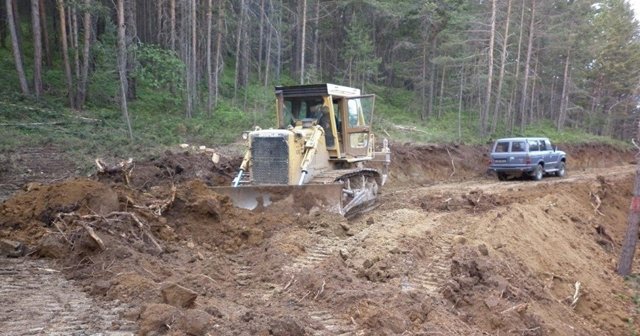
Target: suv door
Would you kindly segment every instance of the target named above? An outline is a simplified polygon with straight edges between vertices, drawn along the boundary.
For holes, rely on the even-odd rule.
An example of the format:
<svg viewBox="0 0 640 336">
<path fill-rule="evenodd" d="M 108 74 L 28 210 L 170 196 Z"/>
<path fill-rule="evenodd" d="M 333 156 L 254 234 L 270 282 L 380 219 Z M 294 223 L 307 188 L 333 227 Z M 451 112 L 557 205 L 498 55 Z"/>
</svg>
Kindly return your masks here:
<svg viewBox="0 0 640 336">
<path fill-rule="evenodd" d="M 558 165 L 559 159 L 558 151 L 557 153 L 553 148 L 551 143 L 549 139 L 544 139 L 546 149 L 545 160 L 550 170 L 551 169 L 556 169 Z"/>
<path fill-rule="evenodd" d="M 538 140 L 536 139 L 530 139 L 526 141 L 528 142 L 528 144 L 529 156 L 532 164 L 536 164 L 541 161 L 545 161 L 544 153 L 540 151 L 540 145 Z"/>
</svg>

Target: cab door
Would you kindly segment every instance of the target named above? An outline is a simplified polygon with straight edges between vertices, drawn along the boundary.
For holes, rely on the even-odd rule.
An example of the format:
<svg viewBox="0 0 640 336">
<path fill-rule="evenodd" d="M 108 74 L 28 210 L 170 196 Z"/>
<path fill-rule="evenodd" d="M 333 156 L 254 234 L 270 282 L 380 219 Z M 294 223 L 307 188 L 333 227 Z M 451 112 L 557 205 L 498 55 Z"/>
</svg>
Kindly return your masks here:
<svg viewBox="0 0 640 336">
<path fill-rule="evenodd" d="M 364 157 L 371 156 L 371 125 L 373 117 L 375 99 L 375 95 L 366 95 L 362 96 L 346 98 L 343 102 L 344 112 L 342 123 L 344 138 L 344 151 L 348 156 L 355 157 Z"/>
</svg>

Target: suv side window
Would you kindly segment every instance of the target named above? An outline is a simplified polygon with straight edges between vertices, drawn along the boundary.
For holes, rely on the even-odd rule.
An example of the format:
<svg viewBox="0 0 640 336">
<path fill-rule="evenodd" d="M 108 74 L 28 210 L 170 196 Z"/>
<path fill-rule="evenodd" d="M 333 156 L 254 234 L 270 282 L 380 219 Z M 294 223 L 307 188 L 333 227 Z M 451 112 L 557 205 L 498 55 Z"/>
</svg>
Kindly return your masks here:
<svg viewBox="0 0 640 336">
<path fill-rule="evenodd" d="M 513 141 L 511 145 L 511 152 L 525 152 L 526 150 L 526 145 L 525 141 Z"/>
<path fill-rule="evenodd" d="M 539 148 L 538 141 L 536 140 L 528 140 L 529 146 L 529 151 L 532 152 L 541 150 Z"/>
<path fill-rule="evenodd" d="M 548 149 L 546 145 L 546 141 L 544 140 L 540 140 L 540 150 L 543 151 L 549 150 Z"/>
<path fill-rule="evenodd" d="M 505 142 L 499 142 L 496 144 L 494 152 L 502 153 L 504 152 L 508 152 L 509 144 L 509 142 Z"/>
<path fill-rule="evenodd" d="M 547 150 L 553 150 L 552 144 L 551 144 L 549 140 L 545 140 L 546 144 Z"/>
</svg>

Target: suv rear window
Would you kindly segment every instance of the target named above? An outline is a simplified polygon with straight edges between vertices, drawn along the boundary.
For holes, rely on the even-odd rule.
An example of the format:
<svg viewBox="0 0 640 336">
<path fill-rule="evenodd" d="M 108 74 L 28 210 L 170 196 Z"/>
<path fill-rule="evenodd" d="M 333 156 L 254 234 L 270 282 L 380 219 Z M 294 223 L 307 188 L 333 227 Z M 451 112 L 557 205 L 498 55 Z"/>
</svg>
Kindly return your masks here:
<svg viewBox="0 0 640 336">
<path fill-rule="evenodd" d="M 509 144 L 509 142 L 505 142 L 507 141 L 503 142 L 499 142 L 497 143 L 495 148 L 495 152 L 508 152 Z"/>
<path fill-rule="evenodd" d="M 511 148 L 511 152 L 525 152 L 526 150 L 526 146 L 525 141 L 513 141 L 512 144 Z"/>
</svg>

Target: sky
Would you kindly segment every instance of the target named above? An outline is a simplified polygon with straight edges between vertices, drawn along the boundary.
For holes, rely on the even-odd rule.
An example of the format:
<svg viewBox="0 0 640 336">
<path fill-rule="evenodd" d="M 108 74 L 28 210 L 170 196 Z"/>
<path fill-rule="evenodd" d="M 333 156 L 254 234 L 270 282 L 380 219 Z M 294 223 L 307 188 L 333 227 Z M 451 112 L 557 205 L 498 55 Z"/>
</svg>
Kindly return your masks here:
<svg viewBox="0 0 640 336">
<path fill-rule="evenodd" d="M 640 20 L 640 0 L 628 0 L 628 1 L 631 5 L 631 6 L 634 11 L 635 16 L 637 20 Z"/>
</svg>

